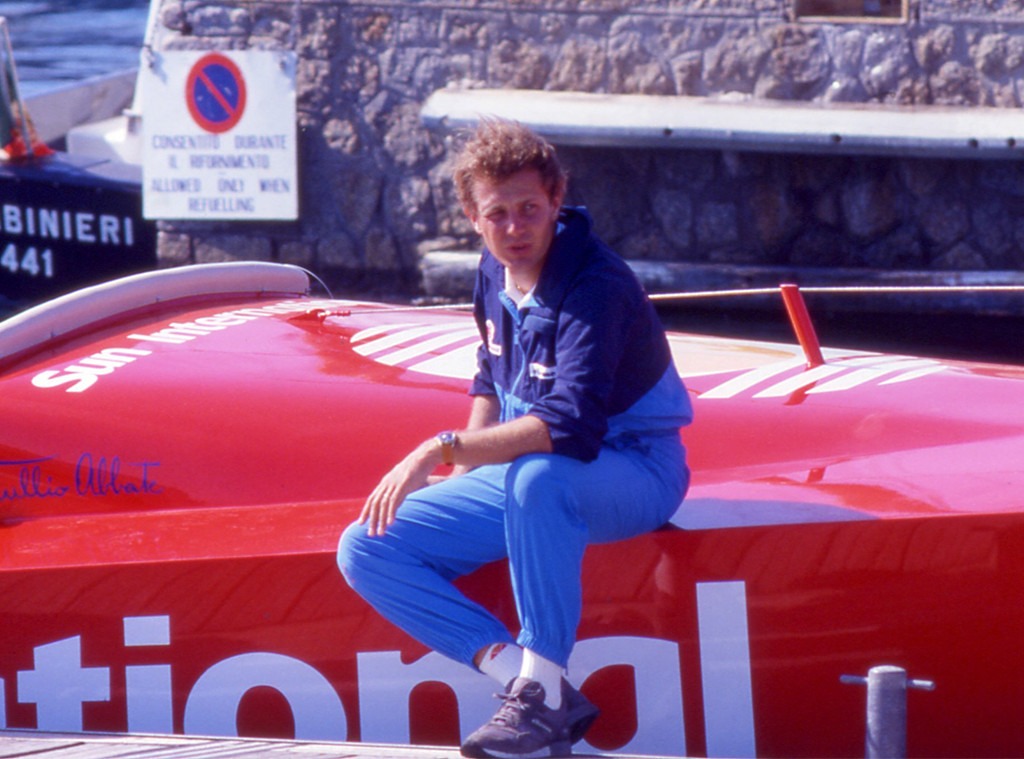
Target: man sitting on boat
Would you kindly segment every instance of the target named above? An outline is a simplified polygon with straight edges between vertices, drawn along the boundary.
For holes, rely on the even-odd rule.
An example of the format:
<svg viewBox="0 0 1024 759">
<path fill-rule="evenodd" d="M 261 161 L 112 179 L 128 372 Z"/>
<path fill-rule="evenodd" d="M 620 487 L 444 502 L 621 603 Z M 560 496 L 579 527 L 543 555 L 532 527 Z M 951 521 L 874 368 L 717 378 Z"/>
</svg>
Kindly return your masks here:
<svg viewBox="0 0 1024 759">
<path fill-rule="evenodd" d="M 471 757 L 568 754 L 596 717 L 597 709 L 563 677 L 575 640 L 582 607 L 581 564 L 586 544 L 624 539 L 663 526 L 678 508 L 690 480 L 678 429 L 692 420 L 691 407 L 655 311 L 628 266 L 593 234 L 591 220 L 585 209 L 562 207 L 567 180 L 552 146 L 519 123 L 484 121 L 456 159 L 455 182 L 463 208 L 485 245 L 475 286 L 474 313 L 482 338 L 467 427 L 428 438 L 386 474 L 368 498 L 359 518 L 342 536 L 337 561 L 347 581 L 385 617 L 434 650 L 492 676 L 505 690 L 498 714 L 464 741 L 462 753 Z M 521 630 L 516 639 L 490 611 L 463 595 L 451 582 L 487 563 L 508 557 Z M 451 476 L 428 486 L 433 471 L 440 465 L 454 466 Z"/>
</svg>

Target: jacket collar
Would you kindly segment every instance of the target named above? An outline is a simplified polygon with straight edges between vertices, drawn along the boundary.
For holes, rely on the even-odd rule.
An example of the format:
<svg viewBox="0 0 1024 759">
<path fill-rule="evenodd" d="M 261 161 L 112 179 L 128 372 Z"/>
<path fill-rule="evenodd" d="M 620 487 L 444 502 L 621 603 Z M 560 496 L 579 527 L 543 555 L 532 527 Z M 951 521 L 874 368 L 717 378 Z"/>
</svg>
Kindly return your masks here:
<svg viewBox="0 0 1024 759">
<path fill-rule="evenodd" d="M 584 207 L 562 207 L 557 222 L 558 226 L 534 292 L 535 299 L 540 306 L 556 307 L 560 304 L 574 276 L 583 265 L 589 253 L 586 243 L 590 236 L 593 221 L 589 213 Z M 481 271 L 500 289 L 504 287 L 504 267 L 485 247 L 480 264 Z"/>
</svg>

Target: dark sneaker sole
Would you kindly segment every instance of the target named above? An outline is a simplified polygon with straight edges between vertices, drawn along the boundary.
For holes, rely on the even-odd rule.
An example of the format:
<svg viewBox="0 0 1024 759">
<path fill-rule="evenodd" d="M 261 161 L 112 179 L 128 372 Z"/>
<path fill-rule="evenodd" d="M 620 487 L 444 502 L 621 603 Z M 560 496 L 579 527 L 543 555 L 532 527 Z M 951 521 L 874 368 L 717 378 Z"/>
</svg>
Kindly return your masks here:
<svg viewBox="0 0 1024 759">
<path fill-rule="evenodd" d="M 545 757 L 572 757 L 571 743 L 555 743 L 533 752 L 525 753 L 508 753 L 485 749 L 479 746 L 463 746 L 460 751 L 461 755 L 470 759 L 531 759 Z"/>
</svg>

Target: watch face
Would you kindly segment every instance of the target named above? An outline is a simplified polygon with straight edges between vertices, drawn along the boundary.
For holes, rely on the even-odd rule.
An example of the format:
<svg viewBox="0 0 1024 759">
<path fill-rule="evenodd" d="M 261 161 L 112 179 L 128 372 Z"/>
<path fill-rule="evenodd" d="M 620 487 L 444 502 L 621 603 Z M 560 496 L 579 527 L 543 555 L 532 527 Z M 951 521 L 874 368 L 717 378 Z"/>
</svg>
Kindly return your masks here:
<svg viewBox="0 0 1024 759">
<path fill-rule="evenodd" d="M 439 442 L 441 446 L 442 460 L 445 465 L 452 465 L 454 462 L 454 449 L 457 439 L 454 431 L 445 431 L 438 434 L 436 438 Z"/>
</svg>

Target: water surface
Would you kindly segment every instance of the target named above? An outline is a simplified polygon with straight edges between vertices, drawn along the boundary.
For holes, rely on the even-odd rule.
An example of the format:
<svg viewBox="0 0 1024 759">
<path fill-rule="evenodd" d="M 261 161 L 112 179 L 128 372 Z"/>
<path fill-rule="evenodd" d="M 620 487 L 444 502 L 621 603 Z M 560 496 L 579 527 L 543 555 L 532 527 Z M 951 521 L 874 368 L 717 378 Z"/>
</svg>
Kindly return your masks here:
<svg viewBox="0 0 1024 759">
<path fill-rule="evenodd" d="M 0 15 L 7 19 L 23 96 L 28 96 L 76 82 L 86 78 L 138 66 L 140 47 L 144 38 L 149 5 L 147 0 L 22 0 L 8 2 L 0 1 Z"/>
</svg>

